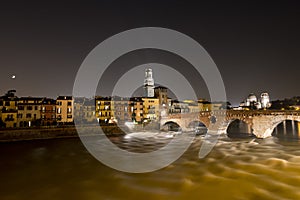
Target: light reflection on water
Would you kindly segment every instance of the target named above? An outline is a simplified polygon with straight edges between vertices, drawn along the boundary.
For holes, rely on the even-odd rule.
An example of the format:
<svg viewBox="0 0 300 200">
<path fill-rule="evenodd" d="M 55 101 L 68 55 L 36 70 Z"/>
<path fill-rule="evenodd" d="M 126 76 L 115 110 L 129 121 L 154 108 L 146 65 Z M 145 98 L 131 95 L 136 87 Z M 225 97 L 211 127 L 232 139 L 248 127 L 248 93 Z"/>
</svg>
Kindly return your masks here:
<svg viewBox="0 0 300 200">
<path fill-rule="evenodd" d="M 212 151 L 205 159 L 199 160 L 198 153 L 202 140 L 198 135 L 186 153 L 171 165 L 161 170 L 145 174 L 132 174 L 115 171 L 101 164 L 85 150 L 79 139 L 61 139 L 6 143 L 0 144 L 1 164 L 0 199 L 90 199 L 172 199 L 300 199 L 300 145 L 298 141 L 278 139 L 274 137 L 262 140 L 250 138 L 236 139 L 222 137 Z M 143 151 L 158 148 L 164 145 L 171 139 L 160 134 L 147 138 L 138 137 L 124 138 L 113 138 L 113 142 L 124 148 L 135 151 Z"/>
</svg>

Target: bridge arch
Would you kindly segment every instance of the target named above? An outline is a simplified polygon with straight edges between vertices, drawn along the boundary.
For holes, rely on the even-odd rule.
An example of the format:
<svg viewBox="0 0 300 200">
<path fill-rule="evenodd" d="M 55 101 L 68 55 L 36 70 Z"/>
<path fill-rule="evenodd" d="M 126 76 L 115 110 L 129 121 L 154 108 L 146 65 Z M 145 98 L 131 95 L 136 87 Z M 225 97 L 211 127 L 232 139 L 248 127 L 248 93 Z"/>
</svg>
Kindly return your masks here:
<svg viewBox="0 0 300 200">
<path fill-rule="evenodd" d="M 208 126 L 203 122 L 199 120 L 194 120 L 190 122 L 189 123 L 187 127 L 188 128 L 193 131 L 194 131 L 198 134 L 206 134 L 208 130 Z"/>
<path fill-rule="evenodd" d="M 283 137 L 288 137 L 299 138 L 300 136 L 300 129 L 299 125 L 300 123 L 300 119 L 283 119 L 285 120 L 280 120 L 280 121 L 273 125 L 272 130 L 272 136 Z"/>
<path fill-rule="evenodd" d="M 234 118 L 235 119 L 231 119 L 227 121 L 228 125 L 226 129 L 226 134 L 230 137 L 246 137 L 253 136 L 253 132 L 251 128 L 251 126 L 246 120 Z"/>
<path fill-rule="evenodd" d="M 208 128 L 207 127 L 207 125 L 203 122 L 199 120 L 194 120 L 190 122 L 189 121 L 188 127 L 191 128 L 200 126 Z"/>
<path fill-rule="evenodd" d="M 171 131 L 176 131 L 180 130 L 181 126 L 180 127 L 180 123 L 178 123 L 175 121 L 168 121 L 164 123 L 162 128 L 161 128 L 162 130 Z"/>
</svg>

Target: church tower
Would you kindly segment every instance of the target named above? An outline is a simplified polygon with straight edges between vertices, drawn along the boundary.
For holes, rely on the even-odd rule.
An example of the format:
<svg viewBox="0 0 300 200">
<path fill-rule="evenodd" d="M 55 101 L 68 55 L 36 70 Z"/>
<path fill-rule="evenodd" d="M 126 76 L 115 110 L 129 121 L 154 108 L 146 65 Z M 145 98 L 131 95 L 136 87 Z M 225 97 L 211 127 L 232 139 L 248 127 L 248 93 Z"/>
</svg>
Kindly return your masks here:
<svg viewBox="0 0 300 200">
<path fill-rule="evenodd" d="M 154 97 L 154 80 L 152 76 L 152 69 L 149 68 L 145 70 L 144 88 L 144 96 L 147 97 Z"/>
</svg>

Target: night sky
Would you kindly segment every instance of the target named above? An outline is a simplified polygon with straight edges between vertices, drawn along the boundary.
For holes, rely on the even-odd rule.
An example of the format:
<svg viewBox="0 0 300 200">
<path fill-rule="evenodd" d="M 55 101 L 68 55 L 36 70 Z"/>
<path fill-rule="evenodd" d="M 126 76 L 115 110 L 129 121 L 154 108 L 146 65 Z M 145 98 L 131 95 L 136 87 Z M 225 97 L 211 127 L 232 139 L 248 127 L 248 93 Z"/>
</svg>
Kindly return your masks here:
<svg viewBox="0 0 300 200">
<path fill-rule="evenodd" d="M 1 68 L 0 79 L 0 93 L 4 94 L 8 89 L 16 88 L 18 96 L 44 96 L 55 97 L 59 95 L 71 95 L 76 74 L 81 64 L 90 51 L 101 42 L 111 36 L 125 30 L 141 27 L 163 27 L 179 31 L 191 37 L 200 43 L 208 52 L 219 68 L 225 84 L 228 100 L 233 104 L 239 103 L 251 92 L 258 94 L 263 91 L 268 91 L 272 100 L 300 95 L 299 83 L 300 71 L 300 4 L 296 1 L 282 1 L 278 3 L 271 1 L 208 1 L 204 3 L 193 3 L 185 1 L 154 1 L 109 1 L 93 1 L 9 1 L 1 2 L 0 11 L 0 64 Z M 152 52 L 151 56 L 159 56 L 157 52 Z M 207 93 L 203 91 L 203 97 L 208 98 Z M 10 77 L 16 75 L 15 80 Z"/>
</svg>

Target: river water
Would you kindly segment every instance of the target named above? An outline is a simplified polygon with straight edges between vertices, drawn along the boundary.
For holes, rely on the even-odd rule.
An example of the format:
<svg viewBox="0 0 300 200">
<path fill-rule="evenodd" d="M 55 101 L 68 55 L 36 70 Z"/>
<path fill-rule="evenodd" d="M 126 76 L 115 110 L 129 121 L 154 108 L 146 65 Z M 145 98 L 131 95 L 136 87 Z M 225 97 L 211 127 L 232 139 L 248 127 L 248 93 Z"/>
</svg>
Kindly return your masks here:
<svg viewBox="0 0 300 200">
<path fill-rule="evenodd" d="M 296 139 L 280 139 L 273 137 L 263 140 L 251 138 L 229 138 L 223 135 L 208 156 L 203 159 L 198 158 L 199 149 L 203 141 L 202 136 L 196 136 L 190 147 L 183 156 L 169 166 L 155 172 L 140 174 L 134 174 L 116 171 L 104 165 L 90 155 L 78 138 L 26 141 L 0 144 L 1 163 L 0 200 L 33 200 L 37 199 L 50 200 L 82 199 L 86 200 L 119 199 L 159 199 L 242 199 L 300 199 L 300 142 Z M 165 143 L 146 139 L 127 137 L 119 137 L 111 140 L 123 148 L 139 150 L 145 149 L 145 145 L 160 148 Z"/>
</svg>

